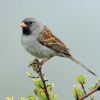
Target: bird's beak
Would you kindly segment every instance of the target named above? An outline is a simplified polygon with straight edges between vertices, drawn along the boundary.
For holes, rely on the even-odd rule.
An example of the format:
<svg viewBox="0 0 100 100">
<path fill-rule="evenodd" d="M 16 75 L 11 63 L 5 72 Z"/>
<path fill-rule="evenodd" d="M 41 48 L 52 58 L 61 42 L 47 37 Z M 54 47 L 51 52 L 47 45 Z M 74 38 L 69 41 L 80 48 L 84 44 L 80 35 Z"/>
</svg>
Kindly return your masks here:
<svg viewBox="0 0 100 100">
<path fill-rule="evenodd" d="M 23 22 L 19 25 L 23 28 L 27 28 L 29 26 Z"/>
</svg>

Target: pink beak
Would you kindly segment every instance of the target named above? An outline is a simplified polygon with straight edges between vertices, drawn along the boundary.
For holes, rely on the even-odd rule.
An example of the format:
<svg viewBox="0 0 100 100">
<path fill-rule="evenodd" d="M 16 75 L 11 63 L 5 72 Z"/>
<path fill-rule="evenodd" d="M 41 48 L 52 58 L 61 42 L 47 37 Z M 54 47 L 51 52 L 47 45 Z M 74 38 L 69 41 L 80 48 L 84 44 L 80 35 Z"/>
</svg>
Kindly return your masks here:
<svg viewBox="0 0 100 100">
<path fill-rule="evenodd" d="M 23 28 L 27 28 L 29 26 L 27 25 L 23 22 L 19 25 Z"/>
</svg>

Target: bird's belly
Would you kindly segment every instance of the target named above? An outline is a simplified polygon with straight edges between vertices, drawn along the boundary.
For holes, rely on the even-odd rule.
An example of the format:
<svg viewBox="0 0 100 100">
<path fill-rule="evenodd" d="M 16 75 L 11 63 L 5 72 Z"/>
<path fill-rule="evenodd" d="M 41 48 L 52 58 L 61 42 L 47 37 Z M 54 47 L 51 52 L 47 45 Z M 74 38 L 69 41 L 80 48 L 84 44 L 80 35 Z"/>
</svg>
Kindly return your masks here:
<svg viewBox="0 0 100 100">
<path fill-rule="evenodd" d="M 51 49 L 49 49 L 49 48 L 44 46 L 38 42 L 34 37 L 34 39 L 32 38 L 33 39 L 29 38 L 24 38 L 26 37 L 22 38 L 22 43 L 24 47 L 29 53 L 38 58 L 47 58 L 51 56 L 54 56 L 56 52 Z"/>
</svg>

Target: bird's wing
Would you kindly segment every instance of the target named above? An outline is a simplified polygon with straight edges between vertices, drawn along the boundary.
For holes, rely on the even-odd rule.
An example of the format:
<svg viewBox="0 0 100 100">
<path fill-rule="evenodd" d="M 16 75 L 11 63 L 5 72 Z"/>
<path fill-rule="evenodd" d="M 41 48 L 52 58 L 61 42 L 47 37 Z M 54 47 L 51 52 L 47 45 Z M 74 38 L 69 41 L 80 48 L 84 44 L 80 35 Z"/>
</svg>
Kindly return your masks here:
<svg viewBox="0 0 100 100">
<path fill-rule="evenodd" d="M 94 75 L 96 76 L 96 74 L 89 69 L 83 64 L 72 56 L 69 52 L 69 50 L 62 41 L 57 38 L 57 37 L 53 35 L 51 31 L 45 26 L 44 30 L 38 35 L 40 35 L 37 39 L 41 44 L 45 46 L 54 50 L 59 53 L 62 53 L 62 57 L 63 55 L 63 54 L 70 59 L 78 64 L 83 67 L 88 71 Z"/>
<path fill-rule="evenodd" d="M 69 50 L 62 41 L 57 38 L 57 37 L 53 35 L 51 31 L 45 26 L 44 25 L 44 30 L 40 33 L 38 38 L 37 39 L 41 44 L 49 48 L 50 48 L 59 53 L 64 53 L 70 55 Z"/>
</svg>

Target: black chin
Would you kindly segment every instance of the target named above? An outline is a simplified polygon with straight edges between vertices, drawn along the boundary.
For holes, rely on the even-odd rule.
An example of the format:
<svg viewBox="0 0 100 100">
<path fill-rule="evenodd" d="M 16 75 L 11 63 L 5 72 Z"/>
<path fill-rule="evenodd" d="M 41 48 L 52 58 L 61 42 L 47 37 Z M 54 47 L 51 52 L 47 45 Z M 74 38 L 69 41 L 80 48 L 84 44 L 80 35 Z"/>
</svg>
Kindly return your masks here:
<svg viewBox="0 0 100 100">
<path fill-rule="evenodd" d="M 28 28 L 22 28 L 23 34 L 26 35 L 30 35 L 31 34 L 31 30 Z"/>
</svg>

